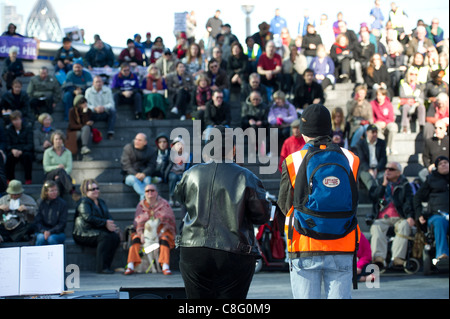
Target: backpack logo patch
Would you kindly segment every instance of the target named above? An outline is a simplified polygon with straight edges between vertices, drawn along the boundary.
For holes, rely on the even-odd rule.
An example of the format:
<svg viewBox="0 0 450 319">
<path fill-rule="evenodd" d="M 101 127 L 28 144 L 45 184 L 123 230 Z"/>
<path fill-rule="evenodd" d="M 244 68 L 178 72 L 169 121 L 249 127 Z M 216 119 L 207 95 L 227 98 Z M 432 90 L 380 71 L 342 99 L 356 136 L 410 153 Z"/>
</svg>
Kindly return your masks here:
<svg viewBox="0 0 450 319">
<path fill-rule="evenodd" d="M 334 176 L 327 176 L 329 177 L 325 177 L 322 182 L 325 187 L 332 188 L 339 186 L 340 182 L 340 179 Z"/>
</svg>

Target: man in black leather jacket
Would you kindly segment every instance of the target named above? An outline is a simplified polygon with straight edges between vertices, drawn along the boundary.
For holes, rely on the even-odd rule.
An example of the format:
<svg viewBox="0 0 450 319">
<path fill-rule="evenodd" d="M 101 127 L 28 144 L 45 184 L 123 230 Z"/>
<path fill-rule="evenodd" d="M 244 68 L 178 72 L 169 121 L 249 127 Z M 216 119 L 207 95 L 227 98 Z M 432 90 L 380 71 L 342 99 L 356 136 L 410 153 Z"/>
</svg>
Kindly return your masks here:
<svg viewBox="0 0 450 319">
<path fill-rule="evenodd" d="M 245 299 L 255 270 L 255 259 L 259 254 L 254 233 L 254 225 L 261 225 L 269 220 L 270 204 L 265 198 L 265 190 L 260 179 L 247 169 L 243 168 L 232 162 L 235 150 L 235 144 L 232 151 L 222 157 L 213 159 L 207 163 L 196 165 L 184 173 L 182 180 L 177 184 L 174 195 L 187 210 L 179 243 L 180 249 L 180 270 L 185 284 L 186 294 L 189 299 L 204 298 L 230 298 Z M 217 127 L 222 134 L 222 154 L 225 154 L 225 145 L 229 140 L 225 138 L 225 127 Z"/>
</svg>

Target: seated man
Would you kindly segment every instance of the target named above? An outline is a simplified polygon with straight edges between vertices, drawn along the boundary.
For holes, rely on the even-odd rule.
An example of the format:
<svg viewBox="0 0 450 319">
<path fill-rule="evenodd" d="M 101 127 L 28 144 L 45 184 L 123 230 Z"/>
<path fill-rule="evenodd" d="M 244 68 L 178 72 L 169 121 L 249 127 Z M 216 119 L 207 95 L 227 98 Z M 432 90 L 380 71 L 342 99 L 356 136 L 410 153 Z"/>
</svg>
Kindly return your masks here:
<svg viewBox="0 0 450 319">
<path fill-rule="evenodd" d="M 55 66 L 55 73 L 61 70 L 67 73 L 72 70 L 72 64 L 74 58 L 80 58 L 81 56 L 80 52 L 72 46 L 72 41 L 70 37 L 64 37 L 63 40 L 62 47 L 57 51 L 53 61 L 53 63 Z"/>
<path fill-rule="evenodd" d="M 269 100 L 271 100 L 272 96 L 268 97 L 268 93 L 267 89 L 265 85 L 261 83 L 261 78 L 259 74 L 257 73 L 250 73 L 248 83 L 244 82 L 244 83 L 241 89 L 241 104 L 245 103 L 247 99 L 253 91 L 258 91 L 260 94 L 264 103 L 268 104 Z"/>
<path fill-rule="evenodd" d="M 3 117 L 4 125 L 6 126 L 10 124 L 10 114 L 14 111 L 20 111 L 22 114 L 23 120 L 28 123 L 26 124 L 31 126 L 33 123 L 33 117 L 30 113 L 30 105 L 29 98 L 28 94 L 24 91 L 22 91 L 22 83 L 17 79 L 12 82 L 12 88 L 3 94 L 1 98 L 0 105 L 0 109 L 2 113 Z"/>
<path fill-rule="evenodd" d="M 99 37 L 91 48 L 86 54 L 85 58 L 88 69 L 92 70 L 95 67 L 114 67 L 114 54 L 110 46 L 106 46 L 104 42 L 100 38 Z"/>
<path fill-rule="evenodd" d="M 61 87 L 58 81 L 54 75 L 50 75 L 47 67 L 43 66 L 40 70 L 39 75 L 33 77 L 30 81 L 27 88 L 27 93 L 30 98 L 30 105 L 34 112 L 36 116 L 37 116 L 43 113 L 47 113 L 52 114 L 56 106 L 62 99 L 62 94 Z"/>
<path fill-rule="evenodd" d="M 118 62 L 121 64 L 125 62 L 130 63 L 128 64 L 132 67 L 136 67 L 138 65 L 143 65 L 143 54 L 140 49 L 136 47 L 135 43 L 132 39 L 128 39 L 127 42 L 127 48 L 123 49 L 120 54 L 118 58 Z"/>
<path fill-rule="evenodd" d="M 120 67 L 120 72 L 116 74 L 113 78 L 112 82 L 111 87 L 114 93 L 114 102 L 117 107 L 122 104 L 129 104 L 133 107 L 134 111 L 134 119 L 139 120 L 142 115 L 142 96 L 137 75 L 131 72 L 130 66 L 127 62 L 123 62 Z"/>
<path fill-rule="evenodd" d="M 88 107 L 92 110 L 92 119 L 94 122 L 101 121 L 105 121 L 108 123 L 107 134 L 109 139 L 112 139 L 114 135 L 115 124 L 116 118 L 116 112 L 115 105 L 111 89 L 109 87 L 105 86 L 101 77 L 102 76 L 95 76 L 93 82 L 93 86 L 88 88 L 85 93 L 85 97 L 88 103 Z"/>
<path fill-rule="evenodd" d="M 15 167 L 18 162 L 21 162 L 24 167 L 25 184 L 32 184 L 32 173 L 33 151 L 34 145 L 32 128 L 23 124 L 21 111 L 15 111 L 10 114 L 11 124 L 6 130 L 6 162 L 5 167 L 7 180 L 11 180 L 15 179 Z"/>
<path fill-rule="evenodd" d="M 206 128 L 204 135 L 205 144 L 209 140 L 209 136 L 212 128 L 219 125 L 229 127 L 231 123 L 231 110 L 229 105 L 224 100 L 224 96 L 223 92 L 219 90 L 215 90 L 212 96 L 212 100 L 208 101 L 206 105 L 204 116 L 204 124 Z"/>
<path fill-rule="evenodd" d="M 373 204 L 373 210 L 372 215 L 368 216 L 366 222 L 370 225 L 372 258 L 373 262 L 381 268 L 386 267 L 387 249 L 388 240 L 386 235 L 389 227 L 395 226 L 396 234 L 392 246 L 392 260 L 393 266 L 403 266 L 406 257 L 408 242 L 407 238 L 411 232 L 411 227 L 415 225 L 412 187 L 406 178 L 402 173 L 402 168 L 400 164 L 396 162 L 389 162 L 386 167 L 383 177 L 379 184 L 373 187 L 369 194 Z"/>
<path fill-rule="evenodd" d="M 7 194 L 0 198 L 0 213 L 2 216 L 0 219 L 0 242 L 12 242 L 29 241 L 30 239 L 29 235 L 34 234 L 32 223 L 37 211 L 37 205 L 35 201 L 31 196 L 24 194 L 24 190 L 20 181 L 16 180 L 11 180 L 6 191 Z"/>
<path fill-rule="evenodd" d="M 92 86 L 93 79 L 90 73 L 83 69 L 83 62 L 81 58 L 73 60 L 73 69 L 68 73 L 65 81 L 62 86 L 63 91 L 64 115 L 64 121 L 68 121 L 69 117 L 69 111 L 72 106 L 73 108 L 73 103 L 75 95 L 83 95 L 88 87 Z"/>
<path fill-rule="evenodd" d="M 279 83 L 280 75 L 282 71 L 282 60 L 281 56 L 274 51 L 276 50 L 274 42 L 271 40 L 266 43 L 265 51 L 260 57 L 258 61 L 257 67 L 257 71 L 261 76 L 261 82 L 268 87 L 270 91 L 267 95 L 272 96 L 272 93 L 279 89 Z"/>
<path fill-rule="evenodd" d="M 293 103 L 296 108 L 297 112 L 301 114 L 301 113 L 308 105 L 315 104 L 324 104 L 325 100 L 324 93 L 321 85 L 314 80 L 314 72 L 310 69 L 306 69 L 303 74 L 304 79 L 295 89 L 295 97 Z"/>
<path fill-rule="evenodd" d="M 148 145 L 147 136 L 143 133 L 138 133 L 132 142 L 124 146 L 121 158 L 121 163 L 123 172 L 125 175 L 125 184 L 133 188 L 140 197 L 140 200 L 144 199 L 145 195 L 145 186 L 151 183 L 154 172 L 155 174 L 157 153 L 156 150 Z"/>
<path fill-rule="evenodd" d="M 360 159 L 360 178 L 362 182 L 366 187 L 369 190 L 376 185 L 376 180 L 382 177 L 385 166 L 387 162 L 386 148 L 386 144 L 384 140 L 378 138 L 378 128 L 376 125 L 372 124 L 368 126 L 366 133 L 366 138 L 360 139 L 356 145 L 356 149 L 355 150 Z"/>
<path fill-rule="evenodd" d="M 436 169 L 430 174 L 414 196 L 414 206 L 417 218 L 422 225 L 428 224 L 428 227 L 432 226 L 436 244 L 436 257 L 438 263 L 448 263 L 449 253 L 448 239 L 447 238 L 449 226 L 448 216 L 449 202 L 449 190 L 448 186 L 449 174 L 449 159 L 445 156 L 439 156 L 434 163 Z M 427 202 L 428 206 L 427 211 L 423 213 L 422 202 Z M 447 218 L 440 213 L 447 213 Z"/>
<path fill-rule="evenodd" d="M 433 137 L 434 130 L 434 126 L 438 120 L 443 120 L 448 127 L 449 123 L 449 97 L 447 93 L 441 93 L 437 95 L 435 102 L 429 105 L 428 109 L 426 113 L 426 121 L 424 131 L 424 138 L 427 139 Z"/>
</svg>

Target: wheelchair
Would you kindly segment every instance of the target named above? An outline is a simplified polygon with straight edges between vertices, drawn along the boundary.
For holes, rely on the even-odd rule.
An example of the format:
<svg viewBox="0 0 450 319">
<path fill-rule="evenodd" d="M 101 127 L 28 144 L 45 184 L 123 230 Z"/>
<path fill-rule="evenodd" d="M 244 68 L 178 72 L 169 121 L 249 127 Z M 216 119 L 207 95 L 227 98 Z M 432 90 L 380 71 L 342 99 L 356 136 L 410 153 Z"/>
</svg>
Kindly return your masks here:
<svg viewBox="0 0 450 319">
<path fill-rule="evenodd" d="M 388 241 L 388 252 L 386 257 L 386 261 L 387 267 L 380 268 L 380 275 L 388 270 L 399 271 L 403 271 L 410 275 L 414 274 L 418 272 L 421 266 L 419 259 L 413 254 L 413 249 L 415 240 L 415 236 L 417 232 L 417 228 L 412 226 L 410 236 L 407 236 L 408 242 L 407 247 L 407 251 L 404 263 L 400 266 L 393 265 L 392 251 L 391 253 L 392 244 L 396 235 L 395 232 L 394 226 L 391 227 L 390 226 L 387 233 Z"/>
</svg>

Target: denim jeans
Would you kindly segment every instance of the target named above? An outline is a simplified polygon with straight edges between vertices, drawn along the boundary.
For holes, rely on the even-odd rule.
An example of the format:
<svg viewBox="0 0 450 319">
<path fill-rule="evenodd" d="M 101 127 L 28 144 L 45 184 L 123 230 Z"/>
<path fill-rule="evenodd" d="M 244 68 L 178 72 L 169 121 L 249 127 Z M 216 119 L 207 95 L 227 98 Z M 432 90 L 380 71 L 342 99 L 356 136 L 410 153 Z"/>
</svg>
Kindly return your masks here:
<svg viewBox="0 0 450 319">
<path fill-rule="evenodd" d="M 127 175 L 125 180 L 125 184 L 133 188 L 138 195 L 140 196 L 140 200 L 144 199 L 145 193 L 145 186 L 151 183 L 151 176 L 147 176 L 141 181 L 133 175 Z"/>
<path fill-rule="evenodd" d="M 44 235 L 43 233 L 36 233 L 36 240 L 35 245 L 37 246 L 46 245 L 50 245 L 63 244 L 66 238 L 65 234 L 64 233 L 60 233 L 52 234 L 49 236 L 47 240 L 45 240 Z"/>
<path fill-rule="evenodd" d="M 449 255 L 449 248 L 447 239 L 447 235 L 449 227 L 449 221 L 445 219 L 445 217 L 438 215 L 432 215 L 428 220 L 428 224 L 433 226 L 433 231 L 435 239 L 436 245 L 436 258 L 444 254 Z"/>
<path fill-rule="evenodd" d="M 114 133 L 115 128 L 116 116 L 116 110 L 114 109 L 109 109 L 109 110 L 102 113 L 99 113 L 93 112 L 92 117 L 93 122 L 102 121 L 107 122 L 107 133 Z"/>
<path fill-rule="evenodd" d="M 292 260 L 292 265 L 290 273 L 291 285 L 294 299 L 320 299 L 322 283 L 323 282 L 325 293 L 325 297 L 329 299 L 351 299 L 351 295 L 353 272 L 353 254 L 344 255 L 329 255 L 306 257 L 297 258 Z"/>
</svg>

